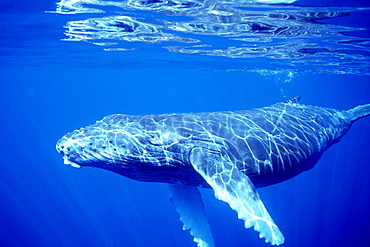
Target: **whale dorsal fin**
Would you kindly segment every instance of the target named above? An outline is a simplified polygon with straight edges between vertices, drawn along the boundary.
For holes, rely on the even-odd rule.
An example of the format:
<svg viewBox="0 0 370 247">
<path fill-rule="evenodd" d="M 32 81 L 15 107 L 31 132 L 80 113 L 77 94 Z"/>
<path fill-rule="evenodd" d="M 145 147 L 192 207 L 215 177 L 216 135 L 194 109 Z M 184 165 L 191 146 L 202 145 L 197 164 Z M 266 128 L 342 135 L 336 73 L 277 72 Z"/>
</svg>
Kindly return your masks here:
<svg viewBox="0 0 370 247">
<path fill-rule="evenodd" d="M 273 106 L 279 107 L 283 107 L 287 104 L 299 104 L 299 100 L 302 98 L 298 96 L 296 97 L 295 97 L 291 99 L 284 102 L 279 102 L 272 105 Z"/>
<path fill-rule="evenodd" d="M 298 97 L 295 97 L 283 103 L 297 104 L 299 104 L 299 100 L 302 98 L 300 96 L 296 96 Z"/>
</svg>

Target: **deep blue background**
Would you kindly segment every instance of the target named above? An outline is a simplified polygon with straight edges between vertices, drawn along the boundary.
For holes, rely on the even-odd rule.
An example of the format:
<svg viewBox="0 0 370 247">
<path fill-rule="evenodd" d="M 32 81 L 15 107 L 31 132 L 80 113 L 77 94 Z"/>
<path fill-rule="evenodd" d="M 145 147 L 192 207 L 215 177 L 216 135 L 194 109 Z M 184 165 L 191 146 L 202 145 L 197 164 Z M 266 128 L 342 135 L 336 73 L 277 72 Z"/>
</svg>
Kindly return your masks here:
<svg viewBox="0 0 370 247">
<path fill-rule="evenodd" d="M 107 171 L 90 168 L 76 169 L 63 165 L 62 157 L 55 151 L 55 141 L 68 132 L 94 122 L 109 114 L 120 113 L 133 114 L 238 110 L 264 106 L 300 95 L 302 103 L 341 109 L 347 109 L 370 101 L 370 80 L 368 75 L 334 75 L 310 71 L 277 69 L 258 73 L 240 69 L 243 60 L 205 57 L 180 54 L 164 54 L 164 50 L 155 47 L 143 49 L 135 53 L 108 53 L 86 43 L 61 42 L 66 16 L 43 13 L 54 8 L 54 1 L 23 6 L 16 2 L 0 1 L 3 5 L 1 19 L 0 104 L 0 246 L 195 246 L 188 232 L 182 231 L 179 216 L 169 200 L 169 190 L 166 185 L 136 182 Z M 370 214 L 368 210 L 370 203 L 370 127 L 370 117 L 355 123 L 349 133 L 326 153 L 314 169 L 286 182 L 259 190 L 262 200 L 286 238 L 285 246 L 370 246 Z M 225 203 L 215 199 L 211 190 L 202 190 L 207 213 L 217 246 L 267 246 L 252 229 L 246 230 L 234 211 Z"/>
</svg>

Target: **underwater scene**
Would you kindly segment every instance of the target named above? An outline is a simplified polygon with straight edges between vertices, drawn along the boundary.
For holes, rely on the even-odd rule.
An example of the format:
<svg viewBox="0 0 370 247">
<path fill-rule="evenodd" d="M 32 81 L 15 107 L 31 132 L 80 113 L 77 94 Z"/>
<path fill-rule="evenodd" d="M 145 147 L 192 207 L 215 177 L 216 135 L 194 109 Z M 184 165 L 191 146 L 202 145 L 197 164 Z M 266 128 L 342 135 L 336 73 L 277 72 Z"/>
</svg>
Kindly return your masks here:
<svg viewBox="0 0 370 247">
<path fill-rule="evenodd" d="M 0 0 L 0 113 L 0 246 L 31 246 L 218 247 L 261 247 L 275 245 L 290 247 L 365 247 L 370 246 L 370 179 L 370 65 L 370 2 L 362 0 L 319 1 L 315 0 L 42 0 L 33 1 Z"/>
</svg>

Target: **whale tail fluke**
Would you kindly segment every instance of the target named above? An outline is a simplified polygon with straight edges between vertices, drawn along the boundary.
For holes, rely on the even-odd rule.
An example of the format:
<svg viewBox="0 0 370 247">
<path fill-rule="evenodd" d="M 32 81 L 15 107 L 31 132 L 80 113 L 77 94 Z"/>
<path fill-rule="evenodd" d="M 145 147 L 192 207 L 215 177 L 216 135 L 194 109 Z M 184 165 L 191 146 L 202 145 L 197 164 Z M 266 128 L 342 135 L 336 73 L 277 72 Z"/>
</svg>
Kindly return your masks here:
<svg viewBox="0 0 370 247">
<path fill-rule="evenodd" d="M 367 105 L 360 105 L 354 108 L 347 111 L 345 112 L 349 115 L 347 116 L 351 122 L 353 122 L 359 119 L 370 115 L 370 104 L 365 104 Z"/>
</svg>

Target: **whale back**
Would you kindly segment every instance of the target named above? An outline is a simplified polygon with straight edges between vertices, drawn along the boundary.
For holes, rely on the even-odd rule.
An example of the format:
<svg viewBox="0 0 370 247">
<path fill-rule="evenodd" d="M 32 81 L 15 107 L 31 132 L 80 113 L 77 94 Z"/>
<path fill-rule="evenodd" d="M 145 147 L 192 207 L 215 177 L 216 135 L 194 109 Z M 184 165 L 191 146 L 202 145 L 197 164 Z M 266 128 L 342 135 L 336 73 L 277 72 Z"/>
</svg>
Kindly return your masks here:
<svg viewBox="0 0 370 247">
<path fill-rule="evenodd" d="M 247 127 L 241 128 L 237 127 L 232 131 L 238 138 L 228 145 L 237 145 L 238 152 L 237 156 L 242 157 L 243 164 L 239 164 L 238 168 L 251 178 L 256 187 L 262 187 L 281 182 L 295 176 L 304 171 L 311 169 L 317 162 L 325 151 L 335 143 L 339 141 L 344 134 L 349 130 L 351 123 L 342 111 L 331 109 L 299 104 L 299 98 L 295 98 L 289 101 L 275 104 L 271 106 L 240 112 L 242 116 L 235 116 L 235 118 L 245 118 Z"/>
</svg>

